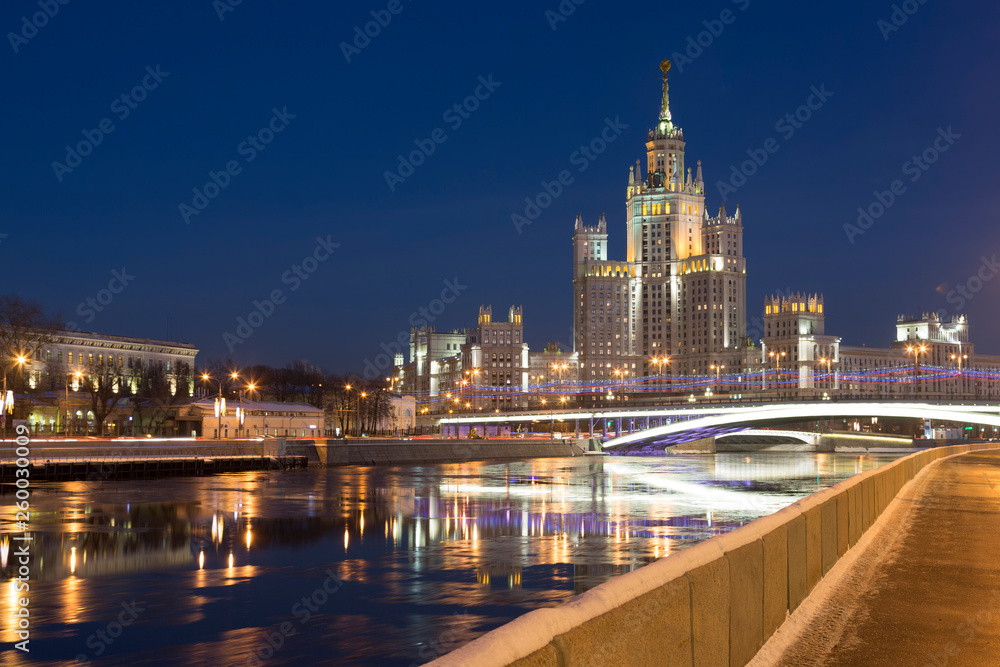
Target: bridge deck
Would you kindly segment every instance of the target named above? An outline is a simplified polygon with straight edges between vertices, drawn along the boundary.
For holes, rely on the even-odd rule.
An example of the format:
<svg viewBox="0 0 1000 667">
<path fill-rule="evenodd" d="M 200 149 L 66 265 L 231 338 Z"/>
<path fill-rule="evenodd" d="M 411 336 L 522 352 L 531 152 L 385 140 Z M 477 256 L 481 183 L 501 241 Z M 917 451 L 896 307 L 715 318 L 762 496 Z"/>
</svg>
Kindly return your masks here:
<svg viewBox="0 0 1000 667">
<path fill-rule="evenodd" d="M 750 665 L 822 665 L 1000 665 L 1000 511 L 1000 453 L 967 453 L 935 465 L 902 492 L 860 544 L 855 557 L 845 557 L 763 648 Z"/>
</svg>

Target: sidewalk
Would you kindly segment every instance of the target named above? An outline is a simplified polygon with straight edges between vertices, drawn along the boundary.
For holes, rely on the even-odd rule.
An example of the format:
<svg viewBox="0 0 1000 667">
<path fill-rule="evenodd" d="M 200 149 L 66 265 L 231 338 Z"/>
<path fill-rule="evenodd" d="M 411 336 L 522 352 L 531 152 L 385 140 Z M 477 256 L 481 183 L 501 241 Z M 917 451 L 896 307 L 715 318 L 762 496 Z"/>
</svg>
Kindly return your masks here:
<svg viewBox="0 0 1000 667">
<path fill-rule="evenodd" d="M 838 563 L 752 661 L 750 665 L 827 666 L 891 665 L 895 666 L 1000 665 L 1000 452 L 966 453 L 931 466 L 897 497 L 865 538 Z"/>
</svg>

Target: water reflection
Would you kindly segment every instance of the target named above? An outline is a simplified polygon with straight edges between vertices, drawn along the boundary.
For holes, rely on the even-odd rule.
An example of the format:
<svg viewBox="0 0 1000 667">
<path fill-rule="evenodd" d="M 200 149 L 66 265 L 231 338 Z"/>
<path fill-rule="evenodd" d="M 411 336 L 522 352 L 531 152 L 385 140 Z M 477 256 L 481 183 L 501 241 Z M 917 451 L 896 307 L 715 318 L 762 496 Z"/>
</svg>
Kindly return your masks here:
<svg viewBox="0 0 1000 667">
<path fill-rule="evenodd" d="M 86 657 L 108 664 L 243 663 L 255 655 L 269 664 L 409 664 L 426 662 L 531 609 L 556 605 L 602 582 L 772 512 L 848 476 L 892 460 L 888 457 L 824 454 L 722 454 L 714 457 L 586 458 L 504 463 L 240 473 L 216 477 L 88 484 L 73 482 L 34 486 L 31 522 L 34 538 L 32 570 L 32 664 Z M 115 621 L 123 603 L 133 601 L 146 610 L 110 644 L 95 644 L 91 637 Z M 8 542 L 0 541 L 4 578 L 16 576 Z M 0 611 L 9 619 L 17 603 L 12 580 Z M 14 520 L 14 502 L 4 502 L 0 517 L 7 532 Z M 28 664 L 15 651 L 0 653 L 0 665 Z M 340 584 L 329 596 L 321 586 L 333 576 Z M 13 488 L 2 489 L 6 501 L 13 500 Z M 4 641 L 12 641 L 12 631 L 4 624 Z"/>
</svg>

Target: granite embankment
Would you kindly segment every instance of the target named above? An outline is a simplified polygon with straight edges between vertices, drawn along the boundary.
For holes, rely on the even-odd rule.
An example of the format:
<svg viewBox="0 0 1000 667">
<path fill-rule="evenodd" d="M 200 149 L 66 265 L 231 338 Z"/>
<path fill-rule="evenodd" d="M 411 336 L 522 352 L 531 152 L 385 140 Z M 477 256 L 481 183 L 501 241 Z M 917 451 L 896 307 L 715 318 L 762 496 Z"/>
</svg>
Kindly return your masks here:
<svg viewBox="0 0 1000 667">
<path fill-rule="evenodd" d="M 931 463 L 950 455 L 975 450 L 996 448 L 997 444 L 946 446 L 919 452 L 859 475 L 803 499 L 774 514 L 613 579 L 560 606 L 532 611 L 433 662 L 440 667 L 474 665 L 479 667 L 565 665 L 746 665 L 844 555 L 857 546 L 904 486 Z"/>
</svg>

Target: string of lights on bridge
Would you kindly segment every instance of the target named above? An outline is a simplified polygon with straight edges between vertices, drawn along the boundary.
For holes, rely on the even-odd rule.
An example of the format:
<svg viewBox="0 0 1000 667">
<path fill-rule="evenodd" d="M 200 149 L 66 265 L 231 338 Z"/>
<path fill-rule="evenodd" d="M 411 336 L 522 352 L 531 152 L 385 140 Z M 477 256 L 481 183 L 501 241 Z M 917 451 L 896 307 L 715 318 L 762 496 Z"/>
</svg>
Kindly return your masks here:
<svg viewBox="0 0 1000 667">
<path fill-rule="evenodd" d="M 840 385 L 849 384 L 884 385 L 893 384 L 939 383 L 960 378 L 989 382 L 1000 381 L 1000 371 L 969 368 L 959 371 L 954 368 L 921 366 L 919 376 L 914 376 L 912 367 L 902 367 L 829 373 L 814 373 L 806 376 L 794 371 L 781 370 L 778 378 L 769 370 L 741 374 L 697 376 L 651 376 L 631 379 L 617 378 L 592 382 L 552 382 L 533 384 L 527 387 L 474 384 L 435 394 L 428 392 L 402 392 L 407 395 L 416 397 L 419 404 L 426 405 L 454 402 L 461 400 L 511 398 L 528 396 L 551 398 L 557 403 L 563 398 L 573 396 L 604 395 L 617 393 L 638 394 L 659 394 L 667 392 L 685 392 L 728 387 L 750 390 L 757 388 L 797 388 L 803 378 L 811 380 L 815 388 L 822 389 L 824 385 L 836 380 Z"/>
</svg>

